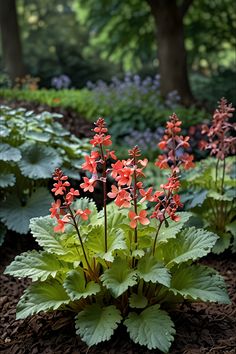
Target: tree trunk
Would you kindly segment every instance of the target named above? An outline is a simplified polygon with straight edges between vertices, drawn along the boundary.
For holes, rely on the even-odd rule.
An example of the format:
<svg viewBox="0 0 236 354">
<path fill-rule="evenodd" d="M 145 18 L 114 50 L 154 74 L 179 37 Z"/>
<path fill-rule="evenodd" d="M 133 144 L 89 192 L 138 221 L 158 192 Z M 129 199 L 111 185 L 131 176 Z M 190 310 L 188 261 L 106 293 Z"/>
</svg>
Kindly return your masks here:
<svg viewBox="0 0 236 354">
<path fill-rule="evenodd" d="M 186 51 L 184 43 L 184 33 L 183 18 L 191 2 L 189 1 L 188 7 L 182 8 L 178 7 L 175 0 L 147 0 L 151 8 L 151 11 L 155 20 L 157 32 L 158 55 L 161 81 L 161 94 L 165 97 L 170 92 L 176 90 L 180 96 L 183 104 L 187 105 L 191 105 L 194 101 L 188 78 Z"/>
<path fill-rule="evenodd" d="M 17 18 L 16 4 L 16 0 L 0 0 L 0 29 L 1 33 L 2 49 L 4 65 L 11 79 L 13 84 L 17 77 L 21 77 L 25 74 L 23 61 L 22 56 L 21 44 L 20 37 L 19 28 Z"/>
</svg>

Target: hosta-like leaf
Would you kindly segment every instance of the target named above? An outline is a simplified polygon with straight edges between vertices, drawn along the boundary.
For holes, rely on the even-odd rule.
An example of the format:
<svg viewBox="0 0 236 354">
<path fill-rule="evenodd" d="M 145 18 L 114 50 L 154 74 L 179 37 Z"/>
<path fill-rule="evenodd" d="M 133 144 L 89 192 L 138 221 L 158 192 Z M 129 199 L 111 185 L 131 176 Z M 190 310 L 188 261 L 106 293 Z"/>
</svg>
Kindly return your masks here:
<svg viewBox="0 0 236 354">
<path fill-rule="evenodd" d="M 214 245 L 217 239 L 216 235 L 203 229 L 196 229 L 195 227 L 191 227 L 180 232 L 176 238 L 176 239 L 170 239 L 167 245 L 160 245 L 157 250 L 158 259 L 162 260 L 170 269 L 174 264 L 179 264 L 191 260 L 193 261 L 204 256 L 208 254 Z"/>
<path fill-rule="evenodd" d="M 73 270 L 68 273 L 63 285 L 66 290 L 67 293 L 72 301 L 82 299 L 80 298 L 85 298 L 89 296 L 94 295 L 100 291 L 100 285 L 96 283 L 93 281 L 91 281 L 86 284 L 84 274 L 82 270 L 81 271 L 77 270 Z"/>
<path fill-rule="evenodd" d="M 168 227 L 165 226 L 165 223 L 163 223 L 159 232 L 157 240 L 157 244 L 165 243 L 168 242 L 169 239 L 171 239 L 175 238 L 179 231 L 183 228 L 184 224 L 188 221 L 192 214 L 187 212 L 180 212 L 182 213 L 177 213 L 180 217 L 180 221 L 176 222 L 171 220 L 168 220 Z"/>
<path fill-rule="evenodd" d="M 0 173 L 0 187 L 3 188 L 14 186 L 15 182 L 16 182 L 16 178 L 14 174 L 9 172 L 6 170 L 1 170 Z"/>
<path fill-rule="evenodd" d="M 137 268 L 137 272 L 138 276 L 146 282 L 159 283 L 169 287 L 171 278 L 169 271 L 161 264 L 156 260 L 156 258 L 149 254 L 146 254 L 144 257 L 139 260 Z"/>
<path fill-rule="evenodd" d="M 51 136 L 50 134 L 43 132 L 39 131 L 35 131 L 31 130 L 33 131 L 29 131 L 25 134 L 26 138 L 31 139 L 34 141 L 44 142 L 48 142 L 50 140 Z"/>
<path fill-rule="evenodd" d="M 229 304 L 230 302 L 226 289 L 223 277 L 219 275 L 216 271 L 208 267 L 197 265 L 192 265 L 187 267 L 183 265 L 175 271 L 172 277 L 171 286 L 171 291 L 176 295 L 181 294 L 184 298 L 196 301 L 204 301 L 217 302 L 222 303 Z"/>
<path fill-rule="evenodd" d="M 208 192 L 208 197 L 219 201 L 230 201 L 234 200 L 235 196 L 232 192 L 233 191 L 228 191 L 228 194 L 227 192 L 223 194 L 217 193 L 219 192 L 213 191 L 212 190 Z"/>
<path fill-rule="evenodd" d="M 130 313 L 124 323 L 129 333 L 131 339 L 136 343 L 147 346 L 149 350 L 154 349 L 158 349 L 163 352 L 167 353 L 174 338 L 173 336 L 175 333 L 174 325 L 172 321 L 166 311 L 160 310 L 159 305 L 155 305 L 149 307 L 143 311 L 139 314 L 132 312 Z"/>
<path fill-rule="evenodd" d="M 86 243 L 86 245 L 91 253 L 94 254 L 95 257 L 99 257 L 107 261 L 113 262 L 114 258 L 113 254 L 115 250 L 123 249 L 127 248 L 126 244 L 124 240 L 123 231 L 119 229 L 115 232 L 110 232 L 108 233 L 107 246 L 107 251 L 105 251 L 104 227 L 104 226 L 100 225 L 97 225 L 90 231 L 88 235 L 88 239 Z"/>
<path fill-rule="evenodd" d="M 144 295 L 140 294 L 134 294 L 134 293 L 130 296 L 129 300 L 129 304 L 131 308 L 145 308 L 147 306 L 148 302 L 147 298 Z"/>
<path fill-rule="evenodd" d="M 58 273 L 67 273 L 71 268 L 72 270 L 72 265 L 63 261 L 58 260 L 57 256 L 53 254 L 49 254 L 45 252 L 38 252 L 34 250 L 32 251 L 25 252 L 20 255 L 16 256 L 15 260 L 7 267 L 4 273 L 9 274 L 16 277 L 29 277 L 34 281 L 38 280 L 43 281 L 47 279 L 50 276 L 54 278 L 56 277 Z"/>
<path fill-rule="evenodd" d="M 1 143 L 0 146 L 0 160 L 5 161 L 12 161 L 16 162 L 20 160 L 21 158 L 21 151 L 17 148 L 13 147 L 8 144 L 4 143 Z"/>
<path fill-rule="evenodd" d="M 69 304 L 70 299 L 62 285 L 55 279 L 50 279 L 46 281 L 34 283 L 26 289 L 23 295 L 18 303 L 16 310 L 16 319 L 22 319 L 37 313 L 41 311 L 55 310 L 59 309 L 63 305 Z"/>
<path fill-rule="evenodd" d="M 120 258 L 116 258 L 111 267 L 111 268 L 107 269 L 101 277 L 104 286 L 109 289 L 111 293 L 115 298 L 119 296 L 125 292 L 128 288 L 136 284 L 137 282 L 137 277 L 136 272 L 132 269 L 129 268 L 127 263 L 123 260 Z"/>
<path fill-rule="evenodd" d="M 120 312 L 116 307 L 112 305 L 107 307 L 100 307 L 97 303 L 92 305 L 88 306 L 76 316 L 75 327 L 76 325 L 76 332 L 81 338 L 89 346 L 95 345 L 99 343 L 110 339 L 118 325 L 122 319 Z"/>
<path fill-rule="evenodd" d="M 56 233 L 53 229 L 55 225 L 55 220 L 51 218 L 50 219 L 50 215 L 45 217 L 41 217 L 32 219 L 30 222 L 30 228 L 33 235 L 36 239 L 39 245 L 44 248 L 44 250 L 48 252 L 49 253 L 54 253 L 58 255 L 64 255 L 68 254 L 68 249 L 64 246 L 62 236 L 64 236 L 60 233 Z"/>
<path fill-rule="evenodd" d="M 16 194 L 12 193 L 11 195 L 8 195 L 5 201 L 1 203 L 0 208 L 0 218 L 3 223 L 10 229 L 22 234 L 26 234 L 29 230 L 29 225 L 30 219 L 39 216 L 47 215 L 50 203 L 52 202 L 52 198 L 50 194 L 46 188 L 40 187 L 28 198 L 27 202 L 23 205 Z"/>
<path fill-rule="evenodd" d="M 34 179 L 40 179 L 51 178 L 52 174 L 56 167 L 60 167 L 62 161 L 56 150 L 50 147 L 42 146 L 41 144 L 31 143 L 26 143 L 21 146 L 22 158 L 18 164 L 21 171 L 24 176 Z"/>
</svg>

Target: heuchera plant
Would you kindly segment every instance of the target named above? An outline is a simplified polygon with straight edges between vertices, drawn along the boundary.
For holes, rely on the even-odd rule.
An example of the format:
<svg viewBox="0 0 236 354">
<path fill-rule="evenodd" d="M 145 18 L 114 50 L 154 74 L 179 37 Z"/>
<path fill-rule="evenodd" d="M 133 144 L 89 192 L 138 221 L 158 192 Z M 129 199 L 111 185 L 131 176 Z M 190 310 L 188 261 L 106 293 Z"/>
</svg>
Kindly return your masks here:
<svg viewBox="0 0 236 354">
<path fill-rule="evenodd" d="M 178 192 L 180 187 L 180 167 L 187 169 L 193 166 L 193 157 L 183 151 L 189 146 L 188 137 L 181 136 L 181 122 L 174 113 L 167 124 L 165 135 L 158 146 L 166 152 L 158 158 L 156 165 L 170 170 L 168 181 L 160 186 L 159 190 L 144 187 L 144 169 L 149 161 L 141 158 L 141 152 L 137 146 L 130 150 L 128 160 L 117 160 L 115 153 L 108 148 L 112 143 L 103 119 L 99 118 L 95 125 L 93 138 L 91 142 L 93 149 L 90 155 L 85 157 L 83 169 L 91 174 L 90 178 L 86 176 L 80 186 L 85 192 L 93 192 L 96 184 L 101 183 L 103 187 L 103 210 L 98 212 L 94 203 L 87 198 L 76 199 L 80 194 L 79 190 L 71 188 L 68 178 L 60 169 L 56 169 L 53 177 L 55 182 L 52 190 L 56 198 L 50 210 L 51 216 L 31 219 L 31 232 L 43 250 L 26 252 L 16 258 L 7 268 L 5 273 L 20 277 L 29 277 L 34 281 L 24 293 L 17 306 L 17 319 L 21 319 L 39 312 L 59 309 L 75 311 L 75 322 L 76 332 L 87 345 L 91 346 L 110 339 L 118 325 L 122 323 L 126 328 L 132 340 L 151 349 L 157 348 L 163 352 L 168 352 L 175 332 L 174 325 L 166 309 L 184 300 L 191 302 L 206 301 L 229 303 L 223 278 L 212 269 L 194 262 L 208 253 L 215 244 L 217 237 L 211 232 L 186 226 L 190 213 L 178 212 L 178 208 L 182 206 Z M 107 190 L 107 179 L 111 176 L 114 180 L 111 190 Z M 107 205 L 107 196 L 114 201 Z"/>
<path fill-rule="evenodd" d="M 212 122 L 210 126 L 203 126 L 202 133 L 206 135 L 207 139 L 203 143 L 203 148 L 211 151 L 210 155 L 215 157 L 200 162 L 196 169 L 188 174 L 186 179 L 187 185 L 191 185 L 196 198 L 190 201 L 190 208 L 202 221 L 204 226 L 209 230 L 215 232 L 219 237 L 213 249 L 214 253 L 221 253 L 232 244 L 232 250 L 236 252 L 236 229 L 235 192 L 236 183 L 235 176 L 235 159 L 229 155 L 234 155 L 236 151 L 236 137 L 232 134 L 236 129 L 236 124 L 230 121 L 235 110 L 232 106 L 232 104 L 228 104 L 226 99 L 222 98 L 217 109 L 214 111 Z"/>
</svg>

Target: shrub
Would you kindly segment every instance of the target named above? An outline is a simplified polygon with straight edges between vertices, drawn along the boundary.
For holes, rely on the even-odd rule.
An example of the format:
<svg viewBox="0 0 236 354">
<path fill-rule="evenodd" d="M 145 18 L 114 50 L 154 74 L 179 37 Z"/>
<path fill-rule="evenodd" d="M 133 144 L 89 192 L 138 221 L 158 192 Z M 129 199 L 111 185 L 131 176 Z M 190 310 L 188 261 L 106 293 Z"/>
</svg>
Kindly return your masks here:
<svg viewBox="0 0 236 354">
<path fill-rule="evenodd" d="M 78 169 L 81 165 L 81 158 L 85 151 L 89 149 L 88 143 L 80 140 L 63 129 L 62 125 L 53 119 L 62 117 L 61 115 L 44 112 L 40 114 L 36 114 L 32 111 L 27 111 L 22 108 L 14 110 L 6 106 L 0 106 L 0 114 L 1 118 L 0 123 L 1 140 L 0 147 L 0 193 L 3 200 L 0 207 L 0 220 L 7 228 L 23 234 L 27 233 L 29 228 L 29 220 L 34 216 L 46 215 L 51 197 L 47 187 L 50 178 L 56 166 L 61 166 L 71 178 L 79 179 Z M 7 229 L 1 227 L 2 231 Z"/>
<path fill-rule="evenodd" d="M 216 157 L 209 158 L 200 162 L 195 170 L 190 172 L 185 176 L 186 186 L 191 186 L 191 199 L 188 195 L 186 198 L 188 200 L 187 207 L 192 210 L 204 227 L 211 231 L 215 232 L 219 237 L 213 249 L 214 253 L 221 253 L 231 245 L 233 250 L 236 251 L 236 231 L 235 192 L 235 170 L 236 166 L 235 159 L 227 155 L 235 154 L 236 148 L 236 140 L 235 136 L 231 136 L 231 132 L 236 129 L 236 124 L 230 123 L 234 110 L 233 105 L 228 105 L 226 99 L 221 99 L 218 109 L 215 110 L 211 126 L 207 126 L 203 127 L 203 131 L 207 136 L 208 141 L 204 141 L 205 149 L 210 149 L 212 155 Z"/>
<path fill-rule="evenodd" d="M 76 313 L 75 320 L 76 333 L 90 346 L 109 340 L 122 320 L 133 342 L 168 353 L 175 332 L 174 325 L 167 311 L 168 307 L 185 300 L 190 302 L 207 301 L 229 303 L 222 277 L 209 267 L 195 264 L 196 260 L 206 255 L 215 244 L 217 237 L 212 233 L 199 229 L 186 227 L 186 223 L 191 214 L 177 212 L 181 204 L 178 192 L 180 187 L 179 172 L 181 167 L 188 168 L 193 167 L 192 156 L 186 153 L 176 154 L 179 147 L 185 148 L 189 146 L 188 139 L 181 136 L 181 123 L 175 114 L 167 125 L 165 136 L 158 147 L 167 151 L 157 159 L 156 166 L 168 169 L 171 164 L 168 182 L 161 185 L 159 191 L 153 191 L 152 187 L 146 190 L 143 185 L 144 169 L 147 164 L 147 159 L 141 159 L 138 147 L 131 148 L 128 160 L 117 160 L 114 152 L 108 149 L 112 142 L 102 117 L 97 122 L 91 143 L 95 149 L 86 158 L 83 169 L 91 173 L 91 178 L 83 177 L 84 181 L 80 186 L 84 191 L 93 192 L 96 183 L 103 185 L 104 209 L 98 213 L 95 203 L 86 198 L 75 201 L 80 191 L 70 187 L 67 177 L 57 168 L 54 174 L 54 183 L 52 191 L 57 199 L 51 206 L 51 216 L 31 219 L 31 231 L 43 250 L 26 252 L 16 258 L 6 269 L 5 273 L 20 277 L 29 277 L 34 281 L 24 293 L 17 306 L 17 318 L 21 319 L 39 312 L 60 309 L 67 309 Z M 107 190 L 107 178 L 111 175 L 115 181 L 109 193 Z M 115 161 L 109 169 L 107 163 L 110 158 Z M 107 196 L 115 201 L 107 205 Z"/>
</svg>

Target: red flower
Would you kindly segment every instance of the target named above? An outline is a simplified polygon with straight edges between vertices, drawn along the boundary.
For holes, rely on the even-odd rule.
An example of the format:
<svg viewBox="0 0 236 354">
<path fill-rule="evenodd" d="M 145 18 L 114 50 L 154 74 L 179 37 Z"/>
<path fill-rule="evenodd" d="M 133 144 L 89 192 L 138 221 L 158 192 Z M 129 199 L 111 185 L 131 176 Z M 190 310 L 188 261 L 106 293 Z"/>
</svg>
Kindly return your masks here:
<svg viewBox="0 0 236 354">
<path fill-rule="evenodd" d="M 95 134 L 94 138 L 89 142 L 95 147 L 97 145 L 99 145 L 108 146 L 112 144 L 112 141 L 110 140 L 111 136 L 109 135 L 105 136 L 104 134 Z"/>
<path fill-rule="evenodd" d="M 137 226 L 137 222 L 139 222 L 143 225 L 148 225 L 150 222 L 148 218 L 146 217 L 147 215 L 147 211 L 145 210 L 141 210 L 139 214 L 136 214 L 133 210 L 129 211 L 128 215 L 131 221 L 130 223 L 130 227 L 132 228 L 136 228 Z"/>
<path fill-rule="evenodd" d="M 141 203 L 145 201 L 146 200 L 151 202 L 155 200 L 154 199 L 152 195 L 153 188 L 151 186 L 146 192 L 144 189 L 140 189 L 140 193 L 143 198 L 140 201 Z"/>
<path fill-rule="evenodd" d="M 84 220 L 88 220 L 88 216 L 90 215 L 91 211 L 88 209 L 83 210 L 79 209 L 77 210 L 75 215 L 77 216 L 78 215 Z"/>
<path fill-rule="evenodd" d="M 186 153 L 184 153 L 181 158 L 181 161 L 182 159 L 184 169 L 187 170 L 195 166 L 194 161 L 193 163 L 194 157 L 193 155 L 190 155 Z"/>
<path fill-rule="evenodd" d="M 74 198 L 75 197 L 80 195 L 79 191 L 74 189 L 75 188 L 71 188 L 69 192 L 67 193 L 66 197 L 66 201 L 69 205 L 70 204 L 73 202 Z"/>
<path fill-rule="evenodd" d="M 122 161 L 118 160 L 116 163 L 112 164 L 111 165 L 112 169 L 111 176 L 114 178 L 116 178 L 119 173 L 122 169 L 124 165 Z"/>
<path fill-rule="evenodd" d="M 86 177 L 83 177 L 84 183 L 81 183 L 80 186 L 84 191 L 85 193 L 86 191 L 93 192 L 94 190 L 94 184 L 96 181 L 96 180 L 92 178 L 90 179 Z"/>
<path fill-rule="evenodd" d="M 52 190 L 53 193 L 55 193 L 55 195 L 63 195 L 66 191 L 66 187 L 70 186 L 70 183 L 68 181 L 64 182 L 63 183 L 60 179 L 58 182 L 59 183 L 55 183 L 53 184 L 54 188 Z M 64 177 L 66 177 L 65 175 Z"/>
<path fill-rule="evenodd" d="M 61 200 L 59 199 L 57 200 L 55 201 L 57 202 L 52 203 L 51 206 L 52 206 L 49 210 L 51 213 L 50 217 L 52 218 L 57 217 L 55 218 L 59 218 L 60 212 Z"/>
<path fill-rule="evenodd" d="M 125 208 L 129 208 L 131 207 L 131 203 L 130 202 L 132 199 L 129 192 L 128 192 L 124 190 L 120 190 L 120 191 L 117 196 L 115 200 L 115 203 L 118 207 L 123 208 L 121 207 Z"/>
<path fill-rule="evenodd" d="M 57 219 L 58 224 L 56 224 L 58 225 L 54 227 L 54 231 L 57 232 L 64 232 L 65 228 L 65 222 L 63 220 L 59 219 Z"/>
<path fill-rule="evenodd" d="M 133 169 L 126 167 L 123 168 L 123 169 L 119 171 L 119 176 L 116 177 L 116 181 L 118 181 L 118 185 L 126 185 L 130 186 L 132 181 Z"/>
<path fill-rule="evenodd" d="M 98 152 L 97 151 L 93 151 L 89 157 L 89 155 L 85 155 L 85 161 L 82 165 L 82 169 L 85 170 L 86 170 L 92 173 L 96 173 L 97 165 L 96 159 L 100 156 Z"/>
<path fill-rule="evenodd" d="M 158 159 L 155 163 L 155 165 L 159 167 L 161 169 L 167 169 L 169 168 L 168 161 L 168 157 L 167 159 L 166 155 L 160 155 L 159 154 Z"/>
</svg>

